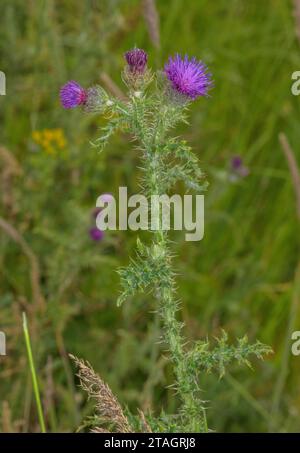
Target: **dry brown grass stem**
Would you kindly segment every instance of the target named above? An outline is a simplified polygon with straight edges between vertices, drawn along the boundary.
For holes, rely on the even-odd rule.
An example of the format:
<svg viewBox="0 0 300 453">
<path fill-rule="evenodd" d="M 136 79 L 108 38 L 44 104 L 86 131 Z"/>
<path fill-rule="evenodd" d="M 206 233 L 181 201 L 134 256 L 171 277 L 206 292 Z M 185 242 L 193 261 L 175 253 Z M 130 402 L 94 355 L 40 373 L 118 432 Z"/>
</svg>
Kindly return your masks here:
<svg viewBox="0 0 300 453">
<path fill-rule="evenodd" d="M 32 291 L 32 295 L 34 303 L 36 308 L 43 310 L 45 309 L 45 300 L 42 294 L 40 286 L 40 270 L 38 260 L 36 256 L 23 237 L 11 224 L 4 219 L 0 217 L 0 228 L 14 241 L 19 245 L 24 253 L 28 259 L 30 266 L 30 276 Z"/>
<path fill-rule="evenodd" d="M 160 48 L 160 42 L 159 21 L 159 17 L 158 12 L 156 6 L 155 0 L 143 0 L 143 9 L 144 17 L 147 27 L 150 38 L 151 41 L 156 48 Z"/>
<path fill-rule="evenodd" d="M 103 421 L 106 426 L 117 432 L 127 433 L 132 432 L 130 425 L 119 403 L 109 387 L 94 371 L 90 364 L 70 354 L 70 358 L 74 361 L 78 369 L 77 375 L 80 380 L 80 385 L 84 391 L 86 391 L 89 397 L 95 399 L 97 413 Z M 110 432 L 105 430 L 102 427 L 93 427 L 92 432 Z"/>
<path fill-rule="evenodd" d="M 126 100 L 127 98 L 125 94 L 123 92 L 118 86 L 110 77 L 106 72 L 101 72 L 100 77 L 101 81 L 109 92 L 113 95 L 121 100 Z"/>
<path fill-rule="evenodd" d="M 300 174 L 298 165 L 295 156 L 295 154 L 289 143 L 287 138 L 284 133 L 279 133 L 279 141 L 280 143 L 288 164 L 292 180 L 294 187 L 296 198 L 296 204 L 297 214 L 300 222 Z"/>
<path fill-rule="evenodd" d="M 149 433 L 153 432 L 152 431 L 150 426 L 145 417 L 144 413 L 139 409 L 138 408 L 138 412 L 140 417 L 142 429 L 142 432 Z"/>
<path fill-rule="evenodd" d="M 4 208 L 8 213 L 13 215 L 16 211 L 16 204 L 14 195 L 13 190 L 13 176 L 19 176 L 23 173 L 21 167 L 16 159 L 13 155 L 8 149 L 3 146 L 0 146 L 0 157 L 2 165 L 1 166 L 1 193 L 2 201 Z"/>
<path fill-rule="evenodd" d="M 1 427 L 1 431 L 4 433 L 10 433 L 14 432 L 11 419 L 11 412 L 9 404 L 7 401 L 3 401 L 2 404 L 2 408 Z"/>
<path fill-rule="evenodd" d="M 295 24 L 295 28 L 296 34 L 300 45 L 300 0 L 293 0 L 294 4 L 294 10 Z"/>
</svg>

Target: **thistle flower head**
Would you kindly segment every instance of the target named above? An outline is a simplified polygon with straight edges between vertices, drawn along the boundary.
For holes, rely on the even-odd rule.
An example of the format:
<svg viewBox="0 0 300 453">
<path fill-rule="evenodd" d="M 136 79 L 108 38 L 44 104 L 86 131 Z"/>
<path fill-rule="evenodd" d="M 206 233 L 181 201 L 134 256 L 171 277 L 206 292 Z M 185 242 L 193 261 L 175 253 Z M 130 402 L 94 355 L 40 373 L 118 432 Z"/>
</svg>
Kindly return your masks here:
<svg viewBox="0 0 300 453">
<path fill-rule="evenodd" d="M 200 96 L 206 96 L 210 87 L 212 86 L 211 74 L 208 73 L 207 68 L 201 61 L 199 61 L 194 57 L 189 59 L 187 55 L 183 58 L 177 53 L 174 57 L 170 57 L 164 68 L 164 72 L 171 85 L 171 88 L 181 95 L 193 100 Z"/>
<path fill-rule="evenodd" d="M 128 51 L 127 51 L 124 56 L 128 66 L 129 71 L 134 74 L 143 74 L 145 71 L 147 63 L 148 57 L 147 53 L 142 49 L 136 48 L 133 49 Z"/>
<path fill-rule="evenodd" d="M 73 81 L 69 81 L 61 88 L 60 93 L 60 98 L 62 106 L 66 109 L 69 109 L 74 108 L 80 105 L 85 103 L 87 98 L 87 91 L 80 86 L 77 82 L 72 80 Z"/>
</svg>

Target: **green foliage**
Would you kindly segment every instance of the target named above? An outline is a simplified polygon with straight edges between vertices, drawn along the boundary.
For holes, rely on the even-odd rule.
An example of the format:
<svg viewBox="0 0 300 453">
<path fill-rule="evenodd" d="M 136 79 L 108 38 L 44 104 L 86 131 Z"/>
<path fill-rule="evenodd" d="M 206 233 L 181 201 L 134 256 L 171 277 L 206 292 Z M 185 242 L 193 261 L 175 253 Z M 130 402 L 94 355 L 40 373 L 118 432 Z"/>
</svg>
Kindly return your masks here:
<svg viewBox="0 0 300 453">
<path fill-rule="evenodd" d="M 131 264 L 127 267 L 119 270 L 123 291 L 117 302 L 119 306 L 130 296 L 134 295 L 138 292 L 144 292 L 149 288 L 155 291 L 155 290 L 159 285 L 167 282 L 169 277 L 169 269 L 166 263 L 165 256 L 166 251 L 161 251 L 157 245 L 153 244 L 149 247 L 144 245 L 138 239 L 137 248 L 137 255 L 135 260 L 131 260 Z"/>
<path fill-rule="evenodd" d="M 226 368 L 236 361 L 240 364 L 244 364 L 250 367 L 249 356 L 253 355 L 259 359 L 263 359 L 264 355 L 272 353 L 272 349 L 258 341 L 253 344 L 249 344 L 247 336 L 237 339 L 237 346 L 228 344 L 228 337 L 227 333 L 223 331 L 222 336 L 216 339 L 217 344 L 214 348 L 210 348 L 210 343 L 207 341 L 200 341 L 196 342 L 192 350 L 189 352 L 187 362 L 189 365 L 191 373 L 203 371 L 208 372 L 217 371 L 221 379 L 225 375 Z"/>
<path fill-rule="evenodd" d="M 203 181 L 204 177 L 202 171 L 199 167 L 199 162 L 195 154 L 191 150 L 184 140 L 172 139 L 171 137 L 163 146 L 161 152 L 161 157 L 164 162 L 163 168 L 167 169 L 163 174 L 162 170 L 159 175 L 162 180 L 163 188 L 167 191 L 171 189 L 177 181 L 183 181 L 188 189 L 191 189 L 201 193 L 206 190 L 208 185 L 207 181 Z"/>
</svg>

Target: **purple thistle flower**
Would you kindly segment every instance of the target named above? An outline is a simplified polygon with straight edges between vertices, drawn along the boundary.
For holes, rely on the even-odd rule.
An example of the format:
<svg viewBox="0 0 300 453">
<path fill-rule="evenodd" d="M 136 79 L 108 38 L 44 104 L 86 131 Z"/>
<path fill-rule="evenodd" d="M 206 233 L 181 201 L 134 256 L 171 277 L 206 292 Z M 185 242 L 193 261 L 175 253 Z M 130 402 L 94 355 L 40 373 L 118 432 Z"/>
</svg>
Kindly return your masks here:
<svg viewBox="0 0 300 453">
<path fill-rule="evenodd" d="M 211 75 L 207 71 L 207 67 L 200 61 L 199 61 L 194 57 L 189 59 L 187 55 L 183 58 L 178 54 L 173 57 L 169 57 L 168 63 L 164 66 L 164 71 L 168 79 L 171 83 L 172 88 L 181 94 L 193 100 L 200 96 L 206 96 L 212 85 Z"/>
<path fill-rule="evenodd" d="M 128 65 L 129 71 L 134 74 L 143 74 L 145 70 L 148 58 L 147 54 L 143 49 L 135 48 L 129 51 L 127 51 L 124 55 L 124 56 Z"/>
<path fill-rule="evenodd" d="M 84 104 L 87 98 L 87 94 L 86 90 L 81 87 L 77 82 L 73 81 L 69 81 L 61 88 L 60 93 L 60 98 L 62 106 L 66 109 L 69 109 L 77 107 L 79 105 Z"/>
<path fill-rule="evenodd" d="M 98 242 L 98 241 L 102 240 L 104 236 L 104 232 L 96 227 L 92 227 L 89 231 L 90 238 L 94 241 Z"/>
</svg>

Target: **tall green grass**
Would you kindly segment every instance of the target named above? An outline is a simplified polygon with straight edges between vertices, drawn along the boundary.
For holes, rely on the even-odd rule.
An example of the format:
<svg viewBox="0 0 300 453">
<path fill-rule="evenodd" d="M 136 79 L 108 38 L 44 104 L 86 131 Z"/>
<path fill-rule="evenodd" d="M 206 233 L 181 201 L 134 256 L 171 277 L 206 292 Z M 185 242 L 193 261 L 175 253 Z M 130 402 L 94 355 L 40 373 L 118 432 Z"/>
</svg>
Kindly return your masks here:
<svg viewBox="0 0 300 453">
<path fill-rule="evenodd" d="M 32 351 L 30 335 L 27 322 L 26 314 L 23 312 L 23 329 L 26 347 L 32 382 L 34 394 L 37 410 L 40 427 L 42 433 L 45 433 L 46 431 L 45 423 L 43 413 L 38 382 Z"/>
</svg>

